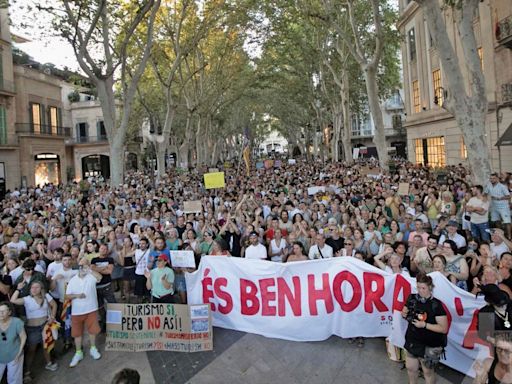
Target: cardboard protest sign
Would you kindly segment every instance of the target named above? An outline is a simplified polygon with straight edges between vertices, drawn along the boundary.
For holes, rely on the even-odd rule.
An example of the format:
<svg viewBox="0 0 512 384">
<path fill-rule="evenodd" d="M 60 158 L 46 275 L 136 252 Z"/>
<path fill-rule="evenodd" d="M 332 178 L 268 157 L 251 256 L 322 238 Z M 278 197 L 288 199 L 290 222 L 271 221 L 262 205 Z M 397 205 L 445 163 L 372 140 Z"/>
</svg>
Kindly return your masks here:
<svg viewBox="0 0 512 384">
<path fill-rule="evenodd" d="M 206 189 L 223 188 L 225 187 L 225 181 L 224 172 L 216 172 L 214 173 L 207 173 L 203 175 L 204 177 L 204 181 L 205 187 Z"/>
<path fill-rule="evenodd" d="M 399 183 L 398 192 L 399 195 L 408 195 L 409 193 L 409 183 Z"/>
<path fill-rule="evenodd" d="M 308 187 L 308 195 L 314 195 L 320 192 L 325 192 L 325 187 L 323 186 L 317 186 L 313 187 Z"/>
<path fill-rule="evenodd" d="M 209 305 L 153 304 L 107 304 L 107 336 L 105 349 L 109 351 L 118 351 L 137 352 L 157 350 L 162 351 L 189 352 L 201 352 L 213 349 L 212 329 Z"/>
<path fill-rule="evenodd" d="M 194 253 L 193 251 L 170 251 L 171 265 L 175 268 L 196 268 L 195 262 Z"/>
<path fill-rule="evenodd" d="M 195 200 L 197 201 L 185 201 L 184 204 L 184 208 L 183 212 L 187 214 L 188 213 L 198 213 L 202 212 L 202 205 L 200 200 Z"/>
</svg>

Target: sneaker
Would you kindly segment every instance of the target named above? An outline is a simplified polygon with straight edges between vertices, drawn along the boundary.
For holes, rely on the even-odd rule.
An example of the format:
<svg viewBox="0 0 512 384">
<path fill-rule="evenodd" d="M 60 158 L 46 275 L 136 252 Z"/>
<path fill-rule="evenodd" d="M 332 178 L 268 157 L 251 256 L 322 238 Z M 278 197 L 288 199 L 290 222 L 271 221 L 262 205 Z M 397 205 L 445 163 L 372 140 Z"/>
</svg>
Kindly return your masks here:
<svg viewBox="0 0 512 384">
<path fill-rule="evenodd" d="M 101 355 L 96 347 L 91 347 L 89 352 L 91 357 L 96 360 L 100 359 L 101 357 Z"/>
<path fill-rule="evenodd" d="M 76 367 L 81 360 L 83 360 L 84 356 L 82 351 L 78 352 L 76 352 L 73 357 L 69 365 L 70 368 Z"/>
<path fill-rule="evenodd" d="M 45 365 L 45 369 L 51 371 L 56 371 L 58 368 L 58 364 L 54 362 L 50 362 Z"/>
</svg>

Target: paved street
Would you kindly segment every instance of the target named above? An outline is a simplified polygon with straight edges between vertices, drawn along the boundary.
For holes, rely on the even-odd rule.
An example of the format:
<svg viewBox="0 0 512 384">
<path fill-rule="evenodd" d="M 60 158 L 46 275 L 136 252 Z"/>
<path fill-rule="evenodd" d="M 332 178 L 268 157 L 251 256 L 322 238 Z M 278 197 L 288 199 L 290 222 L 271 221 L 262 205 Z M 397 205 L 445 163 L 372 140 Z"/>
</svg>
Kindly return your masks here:
<svg viewBox="0 0 512 384">
<path fill-rule="evenodd" d="M 142 375 L 142 383 L 176 384 L 185 383 L 197 384 L 228 383 L 256 384 L 261 383 L 373 383 L 407 383 L 406 371 L 401 369 L 402 364 L 391 362 L 386 356 L 383 338 L 367 340 L 365 347 L 360 348 L 336 337 L 320 342 L 310 342 L 300 343 L 268 338 L 251 334 L 214 328 L 214 351 L 193 354 L 165 352 L 133 353 L 105 352 L 101 360 L 96 362 L 87 355 L 77 368 L 72 369 L 67 367 L 72 353 L 58 359 L 61 366 L 57 372 L 37 371 L 35 383 L 67 384 L 72 383 L 109 383 L 115 372 L 124 367 L 136 368 Z M 446 367 L 441 367 L 438 384 L 472 382 Z"/>
</svg>

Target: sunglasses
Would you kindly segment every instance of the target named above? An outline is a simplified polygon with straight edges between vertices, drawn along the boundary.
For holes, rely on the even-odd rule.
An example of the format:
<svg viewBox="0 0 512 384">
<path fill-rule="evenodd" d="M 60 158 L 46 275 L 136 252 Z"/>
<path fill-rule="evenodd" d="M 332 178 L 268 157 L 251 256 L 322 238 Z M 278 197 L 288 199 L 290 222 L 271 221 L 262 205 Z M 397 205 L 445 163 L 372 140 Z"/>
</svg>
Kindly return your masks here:
<svg viewBox="0 0 512 384">
<path fill-rule="evenodd" d="M 7 341 L 7 337 L 5 332 L 1 332 L 1 336 L 3 341 Z"/>
<path fill-rule="evenodd" d="M 34 268 L 26 268 L 23 270 L 30 272 L 34 270 Z"/>
<path fill-rule="evenodd" d="M 345 245 L 352 245 L 352 243 L 350 243 L 346 242 Z"/>
</svg>

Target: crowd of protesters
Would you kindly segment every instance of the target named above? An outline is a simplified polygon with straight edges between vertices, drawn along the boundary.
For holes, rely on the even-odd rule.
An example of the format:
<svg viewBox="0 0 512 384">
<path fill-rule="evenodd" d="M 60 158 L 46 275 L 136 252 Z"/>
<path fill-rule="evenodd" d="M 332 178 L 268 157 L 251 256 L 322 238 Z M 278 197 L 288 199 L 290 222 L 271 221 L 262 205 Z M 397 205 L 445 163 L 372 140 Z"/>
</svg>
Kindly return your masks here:
<svg viewBox="0 0 512 384">
<path fill-rule="evenodd" d="M 170 250 L 193 250 L 197 266 L 204 255 L 253 258 L 283 263 L 335 257 L 355 257 L 389 272 L 413 275 L 439 271 L 460 288 L 477 293 L 485 284 L 495 284 L 512 297 L 512 253 L 510 208 L 512 184 L 511 174 L 493 174 L 485 185 L 473 185 L 467 170 L 462 166 L 447 167 L 442 174 L 430 168 L 404 163 L 385 173 L 372 161 L 353 164 L 319 164 L 298 162 L 253 170 L 250 177 L 234 168 L 225 168 L 225 188 L 205 189 L 202 176 L 208 169 L 172 170 L 157 181 L 142 172 L 127 174 L 124 185 L 113 187 L 94 179 L 61 186 L 48 185 L 11 191 L 0 204 L 0 331 L 0 370 L 7 370 L 12 382 L 23 373 L 25 383 L 30 381 L 35 352 L 40 345 L 44 349 L 45 369 L 57 370 L 51 334 L 52 326 L 60 323 L 64 349 L 76 347 L 70 366 L 74 367 L 84 358 L 82 336 L 86 329 L 90 339 L 89 355 L 94 359 L 102 357 L 95 344 L 96 335 L 105 330 L 105 303 L 124 302 L 186 303 L 185 269 L 173 267 L 170 261 Z M 184 202 L 201 200 L 201 212 L 185 212 Z M 351 340 L 363 348 L 364 338 Z"/>
</svg>

